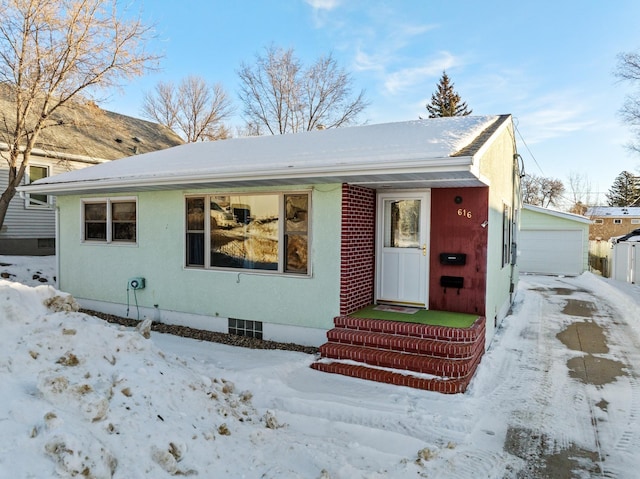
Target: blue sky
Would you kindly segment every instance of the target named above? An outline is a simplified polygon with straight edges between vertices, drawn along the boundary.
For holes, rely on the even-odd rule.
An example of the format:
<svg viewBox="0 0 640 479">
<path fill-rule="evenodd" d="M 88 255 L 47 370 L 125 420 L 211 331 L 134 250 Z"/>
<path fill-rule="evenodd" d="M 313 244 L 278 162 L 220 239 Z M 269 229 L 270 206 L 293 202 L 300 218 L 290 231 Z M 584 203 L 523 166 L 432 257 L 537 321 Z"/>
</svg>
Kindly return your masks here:
<svg viewBox="0 0 640 479">
<path fill-rule="evenodd" d="M 197 75 L 224 86 L 239 111 L 237 71 L 242 62 L 250 64 L 269 44 L 293 49 L 306 65 L 330 52 L 352 76 L 355 89 L 364 89 L 370 105 L 361 119 L 369 124 L 409 120 L 428 115 L 425 107 L 444 69 L 475 115 L 512 113 L 519 131 L 518 144 L 527 172 L 558 178 L 568 185 L 568 176 L 571 172 L 586 175 L 594 192 L 605 193 L 622 170 L 638 171 L 640 159 L 625 148 L 632 136 L 617 114 L 626 94 L 633 93 L 633 87 L 614 78 L 617 54 L 640 48 L 640 3 L 636 0 L 523 0 L 519 1 L 437 0 L 180 0 L 146 0 L 142 7 L 142 20 L 155 25 L 156 35 L 150 47 L 163 55 L 161 70 L 129 83 L 102 104 L 107 109 L 139 117 L 144 92 L 151 91 L 158 81 L 179 81 L 187 75 Z M 238 116 L 232 123 L 239 126 L 243 120 Z"/>
</svg>

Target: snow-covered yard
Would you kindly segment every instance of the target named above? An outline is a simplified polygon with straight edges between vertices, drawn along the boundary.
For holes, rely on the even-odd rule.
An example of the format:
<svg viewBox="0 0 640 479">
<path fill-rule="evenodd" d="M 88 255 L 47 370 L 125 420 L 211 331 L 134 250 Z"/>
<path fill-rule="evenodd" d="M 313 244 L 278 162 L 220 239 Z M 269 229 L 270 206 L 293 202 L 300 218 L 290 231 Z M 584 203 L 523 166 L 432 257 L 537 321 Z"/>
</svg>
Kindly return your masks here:
<svg viewBox="0 0 640 479">
<path fill-rule="evenodd" d="M 42 282 L 42 277 L 53 283 L 54 258 L 0 257 L 0 272 L 9 278 L 0 280 L 0 478 L 35 478 L 62 477 L 128 478 L 196 475 L 200 477 L 350 479 L 429 477 L 434 478 L 514 478 L 577 477 L 635 478 L 640 467 L 640 444 L 638 366 L 640 362 L 639 287 L 584 274 L 577 278 L 522 276 L 512 314 L 504 320 L 466 395 L 443 395 L 316 372 L 308 367 L 315 357 L 298 352 L 253 350 L 153 333 L 147 340 L 140 332 L 107 324 L 102 320 L 72 311 L 73 299 Z M 589 353 L 570 348 L 565 334 L 577 326 L 600 330 L 607 348 Z M 589 367 L 612 366 L 613 377 L 600 381 L 582 376 L 575 360 Z"/>
</svg>

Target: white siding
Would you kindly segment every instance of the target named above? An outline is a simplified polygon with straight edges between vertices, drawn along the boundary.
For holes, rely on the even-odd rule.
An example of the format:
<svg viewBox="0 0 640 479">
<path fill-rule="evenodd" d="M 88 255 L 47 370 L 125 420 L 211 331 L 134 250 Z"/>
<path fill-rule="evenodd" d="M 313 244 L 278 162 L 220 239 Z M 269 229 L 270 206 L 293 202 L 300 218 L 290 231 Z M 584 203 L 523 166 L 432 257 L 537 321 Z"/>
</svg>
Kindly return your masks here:
<svg viewBox="0 0 640 479">
<path fill-rule="evenodd" d="M 25 201 L 17 193 L 10 203 L 2 230 L 0 232 L 0 239 L 18 239 L 55 238 L 55 217 L 53 206 L 49 208 L 26 208 Z M 70 170 L 82 168 L 90 165 L 85 163 L 77 162 L 65 162 L 35 157 L 30 162 L 34 165 L 50 166 L 50 175 L 59 174 Z M 8 169 L 3 164 L 0 168 L 0 187 L 3 192 L 8 182 Z"/>
</svg>

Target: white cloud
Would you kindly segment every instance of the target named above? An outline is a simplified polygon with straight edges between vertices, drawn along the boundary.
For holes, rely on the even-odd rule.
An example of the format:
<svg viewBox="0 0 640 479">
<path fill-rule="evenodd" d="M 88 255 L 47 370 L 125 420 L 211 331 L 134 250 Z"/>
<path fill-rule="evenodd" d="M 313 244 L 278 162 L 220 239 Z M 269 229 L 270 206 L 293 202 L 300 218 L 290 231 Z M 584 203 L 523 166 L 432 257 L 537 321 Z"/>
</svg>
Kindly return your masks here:
<svg viewBox="0 0 640 479">
<path fill-rule="evenodd" d="M 354 59 L 354 63 L 353 67 L 359 71 L 384 71 L 386 61 L 384 57 L 380 55 L 371 55 L 365 52 L 361 49 L 357 47 Z"/>
<path fill-rule="evenodd" d="M 556 138 L 563 137 L 593 128 L 598 122 L 591 112 L 588 104 L 583 104 L 579 99 L 580 95 L 576 92 L 558 91 L 529 101 L 527 105 L 516 106 L 515 115 L 522 126 L 521 130 L 528 132 L 525 139 L 529 145 Z M 518 115 L 517 110 L 523 112 Z"/>
<path fill-rule="evenodd" d="M 418 84 L 425 82 L 425 80 L 440 76 L 444 70 L 460 65 L 461 61 L 449 52 L 440 52 L 438 57 L 430 60 L 422 65 L 405 68 L 394 72 L 387 75 L 384 84 L 385 90 L 389 93 L 394 94 Z"/>
<path fill-rule="evenodd" d="M 337 8 L 340 4 L 342 0 L 304 0 L 309 5 L 315 10 L 325 10 L 329 11 Z"/>
</svg>

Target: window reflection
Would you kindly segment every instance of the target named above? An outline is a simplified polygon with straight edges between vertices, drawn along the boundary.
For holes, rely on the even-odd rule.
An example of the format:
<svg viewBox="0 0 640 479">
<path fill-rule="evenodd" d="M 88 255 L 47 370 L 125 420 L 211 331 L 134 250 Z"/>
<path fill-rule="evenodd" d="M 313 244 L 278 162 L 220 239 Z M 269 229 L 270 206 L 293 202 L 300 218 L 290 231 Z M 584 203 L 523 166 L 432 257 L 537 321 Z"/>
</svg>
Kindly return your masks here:
<svg viewBox="0 0 640 479">
<path fill-rule="evenodd" d="M 406 248 L 420 248 L 420 199 L 413 199 L 411 200 L 385 200 L 385 247 Z"/>
<path fill-rule="evenodd" d="M 279 227 L 278 223 L 279 209 L 279 195 L 235 196 L 231 195 L 211 196 L 210 203 L 211 249 L 210 266 L 215 267 L 242 268 L 268 270 L 278 270 L 278 247 Z"/>
</svg>

